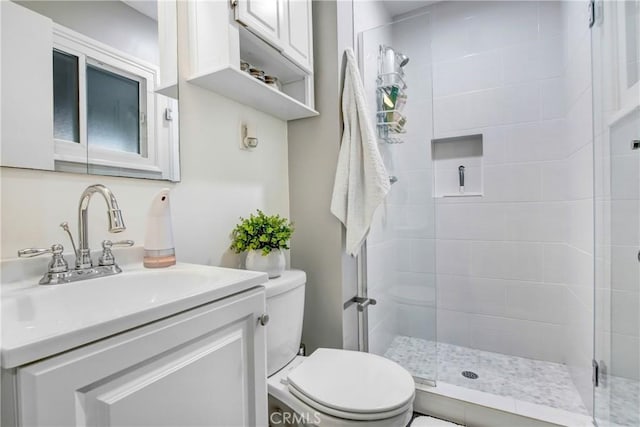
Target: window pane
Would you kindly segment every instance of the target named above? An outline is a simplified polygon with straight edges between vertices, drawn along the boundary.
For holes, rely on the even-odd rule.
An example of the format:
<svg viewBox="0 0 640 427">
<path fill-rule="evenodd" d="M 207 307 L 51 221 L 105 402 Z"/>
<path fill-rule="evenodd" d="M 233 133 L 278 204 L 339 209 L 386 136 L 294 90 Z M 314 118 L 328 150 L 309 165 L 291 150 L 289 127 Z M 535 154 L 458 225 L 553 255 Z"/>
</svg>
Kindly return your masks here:
<svg viewBox="0 0 640 427">
<path fill-rule="evenodd" d="M 97 145 L 108 149 L 136 153 L 140 154 L 140 109 L 139 82 L 88 64 L 87 69 L 87 100 L 88 144 Z"/>
<path fill-rule="evenodd" d="M 54 121 L 54 138 L 75 142 L 79 142 L 79 106 L 78 95 L 79 91 L 78 68 L 78 57 L 71 55 L 54 49 L 53 54 Z"/>
</svg>

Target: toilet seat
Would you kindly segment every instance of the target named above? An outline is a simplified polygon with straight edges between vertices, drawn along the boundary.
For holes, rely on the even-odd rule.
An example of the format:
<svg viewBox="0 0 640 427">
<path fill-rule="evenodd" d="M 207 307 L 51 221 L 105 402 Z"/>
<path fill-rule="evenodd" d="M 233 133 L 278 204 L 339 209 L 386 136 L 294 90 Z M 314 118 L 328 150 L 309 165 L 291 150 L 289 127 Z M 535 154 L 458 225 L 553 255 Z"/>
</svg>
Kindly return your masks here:
<svg viewBox="0 0 640 427">
<path fill-rule="evenodd" d="M 415 390 L 415 384 L 410 374 L 396 363 L 377 355 L 353 351 L 330 349 L 319 349 L 287 374 L 288 389 L 293 395 L 311 407 L 321 412 L 340 418 L 361 421 L 377 420 L 394 417 L 407 411 L 412 407 Z"/>
</svg>

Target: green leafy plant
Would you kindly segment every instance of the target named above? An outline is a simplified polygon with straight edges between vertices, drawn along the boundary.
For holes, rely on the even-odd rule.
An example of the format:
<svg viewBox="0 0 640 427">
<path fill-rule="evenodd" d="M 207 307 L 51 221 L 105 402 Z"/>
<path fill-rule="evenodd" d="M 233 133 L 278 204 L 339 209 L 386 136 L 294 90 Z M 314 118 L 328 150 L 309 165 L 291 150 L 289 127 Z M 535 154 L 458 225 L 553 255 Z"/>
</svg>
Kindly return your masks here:
<svg viewBox="0 0 640 427">
<path fill-rule="evenodd" d="M 257 215 L 251 214 L 249 218 L 240 218 L 241 222 L 235 227 L 232 233 L 232 242 L 230 248 L 237 253 L 252 250 L 260 250 L 263 256 L 268 255 L 272 250 L 281 249 L 289 249 L 288 243 L 294 230 L 293 224 L 286 219 L 278 215 L 267 216 L 258 208 Z"/>
</svg>

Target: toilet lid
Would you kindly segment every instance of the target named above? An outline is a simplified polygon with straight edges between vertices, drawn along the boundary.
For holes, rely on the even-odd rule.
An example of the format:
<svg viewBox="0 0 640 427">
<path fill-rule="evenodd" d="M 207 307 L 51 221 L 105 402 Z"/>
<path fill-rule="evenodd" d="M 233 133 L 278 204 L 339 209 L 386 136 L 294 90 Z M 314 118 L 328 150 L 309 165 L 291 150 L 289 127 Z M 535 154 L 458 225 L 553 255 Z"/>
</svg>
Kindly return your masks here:
<svg viewBox="0 0 640 427">
<path fill-rule="evenodd" d="M 350 419 L 381 419 L 397 415 L 408 409 L 412 404 L 415 391 L 415 384 L 410 374 L 398 364 L 387 359 L 373 354 L 353 351 L 330 349 L 318 349 L 302 363 L 288 374 L 289 390 L 308 404 L 323 412 Z"/>
</svg>

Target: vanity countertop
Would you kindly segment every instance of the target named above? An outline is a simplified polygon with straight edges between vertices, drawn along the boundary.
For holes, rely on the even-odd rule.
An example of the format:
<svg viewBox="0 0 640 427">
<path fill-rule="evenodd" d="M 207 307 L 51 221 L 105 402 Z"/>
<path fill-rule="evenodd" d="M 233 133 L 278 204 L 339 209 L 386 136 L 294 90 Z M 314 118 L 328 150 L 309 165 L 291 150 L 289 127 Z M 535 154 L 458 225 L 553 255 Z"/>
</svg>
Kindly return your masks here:
<svg viewBox="0 0 640 427">
<path fill-rule="evenodd" d="M 124 272 L 117 275 L 58 285 L 36 285 L 40 277 L 26 268 L 19 280 L 15 280 L 15 273 L 21 269 L 18 261 L 8 267 L 3 265 L 1 314 L 2 318 L 1 361 L 2 369 L 14 368 L 175 314 L 264 284 L 268 279 L 265 273 L 217 267 L 180 263 L 172 267 L 157 269 L 145 269 L 140 262 L 121 265 Z"/>
</svg>

